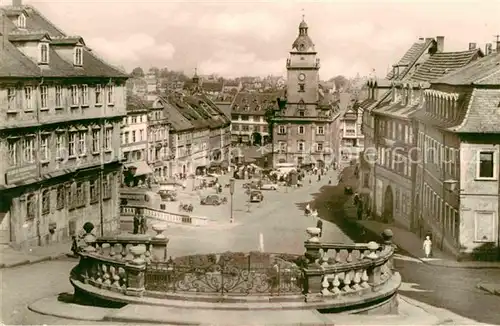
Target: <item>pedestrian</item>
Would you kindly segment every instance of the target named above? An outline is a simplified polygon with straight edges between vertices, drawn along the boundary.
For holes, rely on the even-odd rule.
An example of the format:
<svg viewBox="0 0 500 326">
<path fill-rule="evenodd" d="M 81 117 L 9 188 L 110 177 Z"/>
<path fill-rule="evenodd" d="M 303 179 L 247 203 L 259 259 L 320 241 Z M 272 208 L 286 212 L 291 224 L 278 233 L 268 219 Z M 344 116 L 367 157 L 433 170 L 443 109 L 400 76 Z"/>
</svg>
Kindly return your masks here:
<svg viewBox="0 0 500 326">
<path fill-rule="evenodd" d="M 139 231 L 140 221 L 139 209 L 136 209 L 133 220 L 133 234 L 138 234 Z"/>
<path fill-rule="evenodd" d="M 140 234 L 146 234 L 147 228 L 147 221 L 145 217 L 141 213 L 140 220 Z"/>
<path fill-rule="evenodd" d="M 430 236 L 427 235 L 426 238 L 423 243 L 423 248 L 426 258 L 430 258 L 430 256 L 432 252 L 432 241 L 430 240 Z"/>
<path fill-rule="evenodd" d="M 322 233 L 323 223 L 321 219 L 318 219 L 317 222 L 316 227 L 320 230 L 319 237 L 322 237 Z"/>
</svg>

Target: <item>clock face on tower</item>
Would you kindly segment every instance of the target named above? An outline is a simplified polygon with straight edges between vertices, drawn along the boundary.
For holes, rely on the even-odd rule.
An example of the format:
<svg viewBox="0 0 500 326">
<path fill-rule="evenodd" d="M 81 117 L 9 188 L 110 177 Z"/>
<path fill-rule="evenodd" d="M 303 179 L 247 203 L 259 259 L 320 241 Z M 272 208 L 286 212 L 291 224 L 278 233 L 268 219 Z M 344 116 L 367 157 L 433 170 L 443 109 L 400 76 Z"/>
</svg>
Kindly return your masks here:
<svg viewBox="0 0 500 326">
<path fill-rule="evenodd" d="M 300 73 L 298 76 L 299 81 L 304 81 L 306 77 L 304 73 Z"/>
<path fill-rule="evenodd" d="M 299 51 L 304 51 L 305 49 L 305 44 L 301 43 L 300 45 L 299 43 Z"/>
</svg>

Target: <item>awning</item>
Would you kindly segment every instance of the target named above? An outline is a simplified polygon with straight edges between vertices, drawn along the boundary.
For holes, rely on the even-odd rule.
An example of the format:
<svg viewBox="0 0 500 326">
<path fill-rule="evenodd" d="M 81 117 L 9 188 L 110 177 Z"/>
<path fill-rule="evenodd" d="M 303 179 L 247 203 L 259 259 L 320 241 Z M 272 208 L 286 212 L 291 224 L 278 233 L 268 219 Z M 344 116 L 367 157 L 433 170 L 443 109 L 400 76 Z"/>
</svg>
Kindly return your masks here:
<svg viewBox="0 0 500 326">
<path fill-rule="evenodd" d="M 125 164 L 125 167 L 130 170 L 132 169 L 136 169 L 135 170 L 134 176 L 140 176 L 153 173 L 153 171 L 146 162 L 142 161 L 138 161 L 140 162 L 136 162 Z"/>
</svg>

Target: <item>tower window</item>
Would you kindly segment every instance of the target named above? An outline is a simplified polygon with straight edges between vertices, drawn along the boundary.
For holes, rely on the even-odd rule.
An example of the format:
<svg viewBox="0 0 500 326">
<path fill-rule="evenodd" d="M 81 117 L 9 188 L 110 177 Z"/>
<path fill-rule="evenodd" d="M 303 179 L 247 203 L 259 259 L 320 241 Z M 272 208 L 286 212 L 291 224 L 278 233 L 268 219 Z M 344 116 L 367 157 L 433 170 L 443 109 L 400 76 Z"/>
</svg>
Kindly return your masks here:
<svg viewBox="0 0 500 326">
<path fill-rule="evenodd" d="M 299 92 L 305 92 L 305 84 L 299 84 Z"/>
<path fill-rule="evenodd" d="M 17 23 L 17 27 L 20 28 L 26 28 L 26 18 L 24 14 L 20 14 L 22 15 L 18 16 Z"/>
</svg>

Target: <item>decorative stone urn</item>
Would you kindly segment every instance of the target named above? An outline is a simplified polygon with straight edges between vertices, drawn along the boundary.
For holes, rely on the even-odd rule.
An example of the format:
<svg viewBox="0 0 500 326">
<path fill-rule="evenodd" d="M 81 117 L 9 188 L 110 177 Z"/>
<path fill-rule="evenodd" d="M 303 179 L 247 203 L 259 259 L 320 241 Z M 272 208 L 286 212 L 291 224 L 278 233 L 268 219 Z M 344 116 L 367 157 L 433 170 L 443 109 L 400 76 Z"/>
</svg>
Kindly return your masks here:
<svg viewBox="0 0 500 326">
<path fill-rule="evenodd" d="M 367 256 L 367 258 L 372 259 L 377 259 L 378 257 L 377 253 L 376 252 L 378 248 L 379 250 L 379 244 L 373 241 L 372 241 L 368 243 L 367 246 L 370 252 Z"/>
<path fill-rule="evenodd" d="M 312 242 L 316 243 L 320 242 L 319 237 L 318 237 L 321 231 L 319 228 L 313 227 L 308 227 L 306 230 L 307 234 L 311 237 L 306 241 L 308 242 Z"/>
<path fill-rule="evenodd" d="M 141 244 L 139 245 L 133 246 L 130 248 L 130 252 L 132 253 L 134 257 L 132 261 L 130 262 L 134 265 L 141 265 L 145 264 L 145 260 L 141 256 L 145 254 L 146 250 L 146 246 Z"/>
<path fill-rule="evenodd" d="M 166 239 L 166 236 L 162 233 L 168 228 L 167 224 L 163 223 L 157 223 L 152 226 L 152 229 L 157 233 L 154 237 L 154 239 Z"/>
</svg>

